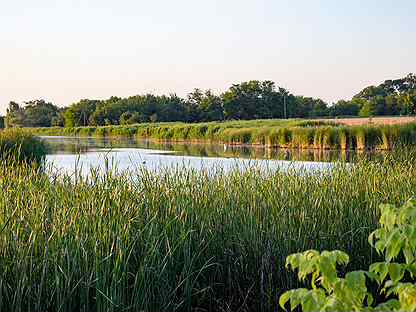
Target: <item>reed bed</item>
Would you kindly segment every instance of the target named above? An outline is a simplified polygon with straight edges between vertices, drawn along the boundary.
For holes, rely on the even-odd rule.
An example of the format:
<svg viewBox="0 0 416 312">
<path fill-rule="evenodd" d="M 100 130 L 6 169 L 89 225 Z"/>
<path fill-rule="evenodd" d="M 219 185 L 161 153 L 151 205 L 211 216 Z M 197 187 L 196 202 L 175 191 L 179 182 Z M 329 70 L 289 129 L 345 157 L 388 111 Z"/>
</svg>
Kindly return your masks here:
<svg viewBox="0 0 416 312">
<path fill-rule="evenodd" d="M 0 131 L 0 161 L 7 162 L 11 160 L 16 163 L 24 162 L 31 163 L 29 162 L 41 163 L 44 159 L 46 155 L 47 151 L 47 147 L 45 143 L 35 136 L 28 132 L 17 129 L 8 129 Z"/>
<path fill-rule="evenodd" d="M 298 120 L 262 120 L 202 123 L 198 124 L 170 123 L 141 124 L 126 126 L 89 127 L 67 128 L 42 128 L 30 129 L 31 132 L 44 135 L 68 135 L 91 136 L 122 136 L 153 139 L 163 141 L 186 141 L 213 142 L 233 145 L 262 145 L 272 147 L 307 149 L 333 149 L 356 150 L 375 149 L 388 150 L 397 145 L 416 145 L 416 122 L 390 125 L 371 125 L 347 126 L 331 122 L 315 120 Z"/>
<path fill-rule="evenodd" d="M 104 172 L 92 169 L 89 176 L 53 174 L 46 175 L 44 170 L 22 165 L 11 170 L 4 162 L 0 162 L 0 311 L 257 311 L 276 311 L 278 294 L 298 286 L 295 274 L 285 271 L 284 262 L 286 255 L 312 248 L 320 250 L 342 249 L 351 255 L 350 269 L 366 267 L 377 256 L 368 252 L 367 236 L 377 225 L 379 203 L 401 204 L 416 192 L 416 151 L 402 151 L 378 161 L 361 161 L 354 165 L 336 164 L 332 171 L 314 174 L 302 170 L 261 172 L 256 168 L 225 173 L 220 169 L 208 172 L 177 168 L 153 172 L 140 168 L 127 174 L 108 169 Z"/>
</svg>

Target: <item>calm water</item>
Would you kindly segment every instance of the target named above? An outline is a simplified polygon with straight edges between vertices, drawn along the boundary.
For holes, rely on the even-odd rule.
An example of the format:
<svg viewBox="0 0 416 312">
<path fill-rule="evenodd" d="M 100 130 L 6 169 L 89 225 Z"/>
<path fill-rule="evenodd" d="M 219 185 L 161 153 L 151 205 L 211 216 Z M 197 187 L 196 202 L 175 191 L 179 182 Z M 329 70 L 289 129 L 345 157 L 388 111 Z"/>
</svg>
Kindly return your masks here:
<svg viewBox="0 0 416 312">
<path fill-rule="evenodd" d="M 102 138 L 55 137 L 41 137 L 51 146 L 51 151 L 47 158 L 47 162 L 56 170 L 70 173 L 77 169 L 88 173 L 91 167 L 104 169 L 106 166 L 115 167 L 119 170 L 134 170 L 140 167 L 144 167 L 153 170 L 183 166 L 200 170 L 205 169 L 220 168 L 227 170 L 234 168 L 261 167 L 273 169 L 305 168 L 309 171 L 318 170 L 326 170 L 332 166 L 332 162 L 340 160 L 350 161 L 354 156 L 346 152 L 334 151 L 323 151 L 311 150 L 307 151 L 275 149 L 255 147 L 229 146 L 214 144 L 157 143 L 153 141 L 143 140 Z"/>
</svg>

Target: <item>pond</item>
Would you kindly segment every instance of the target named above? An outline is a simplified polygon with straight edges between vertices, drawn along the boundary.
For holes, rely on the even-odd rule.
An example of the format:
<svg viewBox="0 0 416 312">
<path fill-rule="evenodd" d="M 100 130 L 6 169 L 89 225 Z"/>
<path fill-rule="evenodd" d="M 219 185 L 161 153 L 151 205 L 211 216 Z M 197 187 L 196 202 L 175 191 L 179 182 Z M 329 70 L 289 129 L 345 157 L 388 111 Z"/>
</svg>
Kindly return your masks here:
<svg viewBox="0 0 416 312">
<path fill-rule="evenodd" d="M 341 160 L 348 162 L 354 159 L 355 155 L 345 151 L 317 150 L 295 150 L 275 149 L 262 147 L 236 146 L 213 144 L 179 143 L 158 142 L 146 140 L 80 137 L 45 136 L 41 138 L 49 144 L 50 152 L 47 156 L 47 162 L 55 170 L 72 173 L 75 169 L 88 173 L 91 167 L 103 169 L 107 166 L 121 170 L 134 170 L 140 167 L 144 167 L 153 170 L 159 170 L 163 168 L 181 167 L 182 166 L 199 170 L 209 170 L 219 168 L 226 170 L 237 168 L 262 167 L 272 169 L 280 169 L 287 170 L 291 168 L 298 169 L 303 168 L 309 171 L 318 170 L 325 170 L 331 167 L 333 162 Z"/>
</svg>

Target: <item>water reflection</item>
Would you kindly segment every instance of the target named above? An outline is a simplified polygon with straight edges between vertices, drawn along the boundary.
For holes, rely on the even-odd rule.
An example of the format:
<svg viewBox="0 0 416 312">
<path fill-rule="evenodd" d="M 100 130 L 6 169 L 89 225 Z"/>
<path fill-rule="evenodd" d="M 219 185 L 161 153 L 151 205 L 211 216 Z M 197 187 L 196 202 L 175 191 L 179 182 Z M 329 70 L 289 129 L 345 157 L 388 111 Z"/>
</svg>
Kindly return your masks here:
<svg viewBox="0 0 416 312">
<path fill-rule="evenodd" d="M 348 162 L 352 162 L 364 157 L 369 158 L 379 157 L 381 155 L 372 153 L 349 151 L 309 149 L 311 150 L 269 148 L 257 146 L 236 146 L 216 144 L 189 143 L 179 142 L 159 142 L 151 140 L 137 140 L 129 138 L 105 138 L 75 137 L 43 137 L 49 144 L 51 148 L 51 154 L 81 154 L 107 150 L 115 152 L 119 149 L 130 148 L 152 150 L 154 154 L 161 153 L 165 155 L 169 153 L 178 156 L 186 156 L 218 158 L 228 158 L 263 159 L 292 161 L 311 162 L 334 162 L 339 161 Z"/>
<path fill-rule="evenodd" d="M 284 150 L 276 150 L 259 147 L 229 146 L 214 144 L 196 144 L 157 142 L 145 140 L 136 141 L 129 139 L 94 138 L 60 137 L 42 137 L 50 145 L 51 151 L 47 158 L 47 162 L 53 172 L 73 173 L 77 172 L 84 175 L 89 175 L 91 168 L 95 168 L 104 173 L 109 168 L 117 168 L 118 172 L 131 171 L 144 168 L 154 171 L 159 171 L 165 168 L 169 169 L 186 167 L 192 169 L 212 172 L 218 170 L 228 171 L 238 169 L 244 170 L 250 168 L 287 171 L 292 169 L 301 172 L 317 172 L 326 171 L 333 166 L 331 160 L 339 160 L 339 152 L 331 151 L 320 152 L 314 151 L 304 152 Z M 326 162 L 317 160 L 326 159 Z"/>
</svg>

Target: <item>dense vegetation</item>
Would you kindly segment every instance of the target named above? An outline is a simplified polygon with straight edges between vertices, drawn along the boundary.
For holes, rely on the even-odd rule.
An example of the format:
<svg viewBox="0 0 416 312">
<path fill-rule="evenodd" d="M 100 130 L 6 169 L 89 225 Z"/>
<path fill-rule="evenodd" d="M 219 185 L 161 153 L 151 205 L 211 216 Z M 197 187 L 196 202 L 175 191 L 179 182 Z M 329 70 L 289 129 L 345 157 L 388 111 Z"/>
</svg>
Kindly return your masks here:
<svg viewBox="0 0 416 312">
<path fill-rule="evenodd" d="M 283 309 L 289 300 L 292 312 L 298 305 L 302 307 L 302 312 L 348 312 L 352 311 L 363 312 L 381 312 L 385 311 L 394 312 L 412 312 L 416 311 L 416 286 L 414 282 L 416 275 L 416 199 L 411 199 L 406 204 L 399 208 L 389 205 L 380 206 L 381 213 L 380 220 L 380 228 L 369 235 L 369 242 L 376 251 L 384 256 L 384 261 L 371 264 L 367 270 L 354 271 L 346 273 L 344 277 L 337 272 L 339 266 L 348 264 L 350 257 L 343 251 L 326 251 L 320 252 L 312 250 L 291 255 L 286 259 L 286 266 L 298 271 L 298 278 L 303 281 L 309 281 L 313 289 L 302 288 L 288 291 L 280 297 L 279 304 Z M 378 283 L 378 293 L 372 292 L 367 284 Z M 374 303 L 376 297 L 384 297 L 381 303 Z"/>
<path fill-rule="evenodd" d="M 108 171 L 100 176 L 94 169 L 88 179 L 75 174 L 68 176 L 51 173 L 50 177 L 37 170 L 23 165 L 12 170 L 0 161 L 0 306 L 3 311 L 192 311 L 276 311 L 278 294 L 299 285 L 295 277 L 284 269 L 285 255 L 308 249 L 330 250 L 338 248 L 351 254 L 350 269 L 366 267 L 378 256 L 368 252 L 367 235 L 377 227 L 379 203 L 401 204 L 414 193 L 416 186 L 416 152 L 403 150 L 378 162 L 362 161 L 353 166 L 337 164 L 333 171 L 320 174 L 299 171 L 259 173 L 255 168 L 243 172 L 239 170 L 226 174 L 220 172 L 197 172 L 180 168 L 156 173 L 142 170 L 124 175 Z"/>
<path fill-rule="evenodd" d="M 294 95 L 270 81 L 251 81 L 233 85 L 227 91 L 220 95 L 216 95 L 211 91 L 202 91 L 198 89 L 188 95 L 186 99 L 181 98 L 174 94 L 167 96 L 158 96 L 150 94 L 133 96 L 126 98 L 112 97 L 107 100 L 93 100 L 85 99 L 73 104 L 66 108 L 61 109 L 51 103 L 41 100 L 28 102 L 23 106 L 11 101 L 7 110 L 6 121 L 7 127 L 38 127 L 61 126 L 69 127 L 115 125 L 126 125 L 139 123 L 180 121 L 185 122 L 200 122 L 230 120 L 265 119 L 278 118 L 308 118 L 328 116 L 367 116 L 390 115 L 407 115 L 416 114 L 416 75 L 410 74 L 404 78 L 386 81 L 380 85 L 367 87 L 356 95 L 349 101 L 342 100 L 330 106 L 320 99 Z"/>
<path fill-rule="evenodd" d="M 389 125 L 343 126 L 331 122 L 296 120 L 253 120 L 247 121 L 214 122 L 194 124 L 178 123 L 147 123 L 123 126 L 83 127 L 49 128 L 30 128 L 29 132 L 44 135 L 73 135 L 96 136 L 122 136 L 173 141 L 190 141 L 217 142 L 229 144 L 255 144 L 273 147 L 294 148 L 339 149 L 349 150 L 356 149 L 390 149 L 397 145 L 416 145 L 416 123 Z"/>
<path fill-rule="evenodd" d="M 33 163 L 31 162 L 40 163 L 43 161 L 45 157 L 47 152 L 47 148 L 44 142 L 43 142 L 38 138 L 27 132 L 11 129 L 9 129 L 0 131 L 0 161 L 10 163 L 10 161 L 20 163 L 20 162 Z"/>
<path fill-rule="evenodd" d="M 64 111 L 53 104 L 42 100 L 36 100 L 34 101 L 26 102 L 24 107 L 15 102 L 10 102 L 7 110 L 7 114 L 4 119 L 7 127 L 44 127 L 57 126 L 61 125 L 59 119 L 60 113 Z"/>
</svg>

